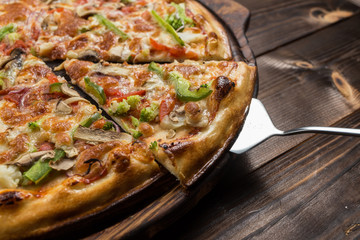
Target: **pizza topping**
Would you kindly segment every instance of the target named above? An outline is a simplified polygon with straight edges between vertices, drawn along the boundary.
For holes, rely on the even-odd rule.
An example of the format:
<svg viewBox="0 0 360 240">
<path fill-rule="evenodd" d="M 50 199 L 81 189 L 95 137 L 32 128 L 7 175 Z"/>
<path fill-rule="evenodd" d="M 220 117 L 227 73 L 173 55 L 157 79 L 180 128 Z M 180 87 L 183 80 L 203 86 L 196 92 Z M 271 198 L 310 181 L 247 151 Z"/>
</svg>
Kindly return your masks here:
<svg viewBox="0 0 360 240">
<path fill-rule="evenodd" d="M 176 31 L 180 32 L 184 30 L 186 24 L 192 25 L 193 24 L 193 20 L 190 18 L 186 16 L 185 9 L 185 4 L 183 3 L 177 4 L 173 2 L 171 2 L 171 6 L 173 6 L 176 10 L 176 12 L 175 12 L 169 16 L 168 17 L 166 20 Z"/>
<path fill-rule="evenodd" d="M 140 121 L 145 122 L 150 122 L 154 120 L 158 116 L 159 112 L 159 104 L 155 102 L 153 103 L 151 103 L 150 107 L 143 108 L 141 111 L 140 116 Z"/>
<path fill-rule="evenodd" d="M 72 110 L 72 107 L 71 107 L 63 101 L 59 101 L 56 106 L 54 113 L 58 115 L 66 115 L 71 114 Z"/>
<path fill-rule="evenodd" d="M 64 83 L 62 84 L 61 84 L 60 88 L 61 92 L 68 96 L 73 97 L 79 97 L 79 93 L 73 89 L 68 86 L 68 84 Z"/>
<path fill-rule="evenodd" d="M 142 132 L 141 132 L 138 130 L 137 129 L 138 125 L 139 124 L 132 124 L 134 125 L 135 129 L 130 127 L 124 120 L 125 119 L 119 119 L 119 123 L 121 127 L 125 132 L 129 133 L 136 139 L 137 139 L 143 135 Z M 133 117 L 132 119 L 134 119 Z M 132 122 L 134 122 L 133 120 Z M 136 127 L 135 125 L 136 125 L 137 125 Z"/>
<path fill-rule="evenodd" d="M 164 73 L 163 69 L 158 64 L 154 62 L 151 62 L 148 66 L 148 70 L 153 72 L 160 76 L 161 77 L 163 77 Z"/>
<path fill-rule="evenodd" d="M 158 24 L 171 34 L 176 41 L 177 42 L 182 46 L 185 46 L 185 44 L 184 42 L 179 36 L 173 27 L 161 17 L 153 10 L 152 9 L 151 13 L 153 17 L 154 17 Z"/>
<path fill-rule="evenodd" d="M 159 115 L 160 121 L 162 121 L 164 117 L 168 115 L 174 109 L 175 105 L 175 99 L 171 98 L 173 97 L 169 97 L 161 101 L 159 109 Z"/>
<path fill-rule="evenodd" d="M 32 163 L 41 158 L 43 159 L 45 158 L 49 158 L 54 157 L 54 153 L 56 153 L 52 150 L 46 150 L 44 151 L 34 152 L 25 154 L 19 158 L 14 161 L 10 162 L 10 164 L 14 164 L 21 167 L 30 166 Z"/>
<path fill-rule="evenodd" d="M 158 151 L 158 142 L 156 141 L 154 141 L 150 143 L 149 149 L 153 150 Z"/>
<path fill-rule="evenodd" d="M 154 128 L 149 124 L 145 122 L 141 122 L 138 127 L 139 131 L 143 134 L 144 137 L 148 137 L 153 135 L 154 133 Z"/>
<path fill-rule="evenodd" d="M 198 104 L 194 102 L 189 102 L 185 104 L 185 113 L 186 123 L 191 126 L 196 127 L 206 127 L 209 122 L 207 115 L 202 112 L 200 107 L 199 104 Z"/>
<path fill-rule="evenodd" d="M 91 129 L 81 126 L 79 126 L 74 133 L 74 139 L 85 140 L 85 141 L 94 142 L 105 142 L 117 140 L 121 141 L 125 141 L 131 144 L 132 140 L 132 139 L 131 135 L 125 133 L 121 133 L 112 131 L 107 131 L 100 129 Z"/>
<path fill-rule="evenodd" d="M 0 189 L 5 189 L 10 188 L 8 189 L 13 189 L 17 187 L 19 183 L 22 178 L 22 175 L 18 168 L 18 167 L 11 165 L 0 165 Z"/>
<path fill-rule="evenodd" d="M 100 24 L 104 25 L 107 29 L 113 32 L 120 37 L 123 41 L 129 38 L 129 37 L 126 33 L 122 31 L 118 28 L 109 20 L 105 17 L 99 14 L 96 14 L 95 16 L 97 20 L 98 20 Z"/>
<path fill-rule="evenodd" d="M 53 169 L 59 171 L 66 171 L 70 169 L 75 165 L 76 161 L 76 159 L 71 159 L 65 158 L 60 161 L 51 161 L 49 162 L 49 166 Z"/>
<path fill-rule="evenodd" d="M 32 131 L 36 131 L 40 130 L 40 126 L 38 122 L 34 121 L 36 122 L 29 122 L 28 124 L 28 128 Z"/>
<path fill-rule="evenodd" d="M 64 9 L 64 10 L 60 12 L 60 17 L 57 30 L 53 33 L 56 35 L 63 36 L 68 35 L 72 37 L 75 37 L 78 33 L 78 31 L 79 27 L 86 24 L 86 20 L 82 19 L 77 16 L 72 12 L 66 9 Z"/>
<path fill-rule="evenodd" d="M 79 60 L 83 60 L 93 62 L 99 62 L 100 60 L 100 54 L 96 51 L 92 49 L 87 49 L 83 51 L 82 51 L 78 54 L 74 52 L 70 51 L 68 53 L 69 57 L 72 58 L 78 58 Z M 70 53 L 74 53 L 75 54 L 74 56 L 70 56 Z"/>
<path fill-rule="evenodd" d="M 90 92 L 92 94 L 98 99 L 99 103 L 103 105 L 104 104 L 106 103 L 106 96 L 103 88 L 95 83 L 91 81 L 89 77 L 85 77 L 84 79 L 85 85 L 86 90 Z"/>
<path fill-rule="evenodd" d="M 100 49 L 108 51 L 110 48 L 116 44 L 117 39 L 115 35 L 112 31 L 108 31 L 103 35 L 103 39 L 101 43 L 99 45 Z"/>
<path fill-rule="evenodd" d="M 175 87 L 176 93 L 177 98 L 182 101 L 185 102 L 194 101 L 198 101 L 208 96 L 213 92 L 207 84 L 201 85 L 197 90 L 193 91 L 190 90 L 190 84 L 180 73 L 176 71 L 173 71 L 169 73 L 169 78 L 172 83 Z"/>
<path fill-rule="evenodd" d="M 215 55 L 217 52 L 219 42 L 217 34 L 214 32 L 210 32 L 208 36 L 206 47 L 206 48 L 210 55 Z"/>
<path fill-rule="evenodd" d="M 129 110 L 133 110 L 136 109 L 141 100 L 141 97 L 138 95 L 132 95 L 125 98 L 114 98 L 112 102 L 110 104 L 109 113 L 113 115 L 118 116 L 126 114 Z M 121 103 L 117 101 L 121 100 L 122 99 Z"/>
<path fill-rule="evenodd" d="M 101 114 L 100 113 L 96 113 L 94 114 L 89 118 L 83 121 L 80 125 L 87 128 L 91 126 L 94 122 L 101 118 Z"/>
<path fill-rule="evenodd" d="M 5 37 L 7 35 L 11 33 L 14 33 L 15 32 L 17 28 L 14 24 L 11 23 L 5 26 L 0 29 L 0 41 L 2 41 Z"/>
<path fill-rule="evenodd" d="M 42 158 L 35 163 L 28 171 L 24 172 L 23 176 L 27 179 L 37 184 L 41 181 L 50 173 L 52 169 L 49 164 L 50 160 L 55 162 L 65 157 L 65 153 L 64 150 L 60 149 L 55 149 L 54 152 L 55 153 L 51 156 L 47 156 L 44 158 Z"/>
<path fill-rule="evenodd" d="M 146 23 L 146 21 L 145 21 L 140 18 L 139 18 L 134 21 L 134 31 L 137 32 L 148 32 L 153 30 L 155 28 L 151 25 Z"/>
<path fill-rule="evenodd" d="M 62 101 L 67 104 L 68 104 L 68 105 L 73 103 L 76 102 L 82 101 L 88 103 L 90 102 L 86 99 L 79 96 L 74 96 L 76 97 L 71 97 L 64 100 Z"/>
</svg>

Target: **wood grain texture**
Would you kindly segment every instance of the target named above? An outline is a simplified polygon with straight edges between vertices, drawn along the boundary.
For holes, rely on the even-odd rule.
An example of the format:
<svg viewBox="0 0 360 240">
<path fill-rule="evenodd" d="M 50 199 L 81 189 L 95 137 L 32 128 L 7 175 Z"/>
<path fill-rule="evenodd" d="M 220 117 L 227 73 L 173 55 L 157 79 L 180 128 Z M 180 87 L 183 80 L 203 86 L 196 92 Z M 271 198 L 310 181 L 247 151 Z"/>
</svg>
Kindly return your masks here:
<svg viewBox="0 0 360 240">
<path fill-rule="evenodd" d="M 359 12 L 359 8 L 350 2 L 343 0 L 312 0 L 302 1 L 298 0 L 294 1 L 272 0 L 263 1 L 243 0 L 236 0 L 250 10 L 251 14 L 251 19 L 247 35 L 251 46 L 256 56 L 263 54 L 276 48 L 312 33 L 327 26 L 331 25 L 343 19 L 350 17 L 355 13 Z"/>
<path fill-rule="evenodd" d="M 303 39 L 299 40 L 258 58 L 260 86 L 259 97 L 264 104 L 273 120 L 274 124 L 280 129 L 285 130 L 298 127 L 311 125 L 330 126 L 360 107 L 359 91 L 360 87 L 360 63 L 359 59 L 360 53 L 360 28 L 356 27 L 360 20 L 360 15 L 358 14 L 347 20 L 342 22 L 335 27 L 327 28 Z M 311 135 L 305 134 L 285 138 L 275 137 L 245 154 L 247 158 L 251 159 L 249 168 L 255 169 L 303 141 Z"/>
<path fill-rule="evenodd" d="M 360 237 L 360 229 L 354 228 L 360 221 L 359 205 L 360 199 L 360 191 L 358 187 L 360 180 L 360 138 L 320 135 L 316 135 L 297 147 L 270 162 L 260 169 L 248 175 L 240 162 L 230 161 L 226 167 L 227 173 L 214 190 L 199 203 L 200 208 L 195 208 L 190 218 L 185 217 L 175 225 L 180 227 L 169 228 L 154 239 L 164 239 L 170 235 L 177 236 L 176 239 L 343 239 L 347 235 L 352 238 Z M 335 126 L 360 127 L 360 111 L 358 110 Z M 195 229 L 191 226 L 203 226 Z M 234 191 L 229 191 L 230 187 Z"/>
<path fill-rule="evenodd" d="M 248 44 L 248 41 L 245 35 L 245 30 L 250 14 L 249 10 L 242 5 L 237 2 L 233 0 L 199 0 L 202 4 L 208 8 L 217 16 L 219 21 L 223 24 L 223 26 L 229 30 L 229 37 L 232 37 L 238 44 L 236 45 L 232 44 L 231 46 L 234 53 L 240 51 L 244 55 L 244 59 L 253 64 L 255 64 L 255 58 L 253 57 L 253 53 Z M 241 49 L 235 49 L 239 47 Z"/>
</svg>

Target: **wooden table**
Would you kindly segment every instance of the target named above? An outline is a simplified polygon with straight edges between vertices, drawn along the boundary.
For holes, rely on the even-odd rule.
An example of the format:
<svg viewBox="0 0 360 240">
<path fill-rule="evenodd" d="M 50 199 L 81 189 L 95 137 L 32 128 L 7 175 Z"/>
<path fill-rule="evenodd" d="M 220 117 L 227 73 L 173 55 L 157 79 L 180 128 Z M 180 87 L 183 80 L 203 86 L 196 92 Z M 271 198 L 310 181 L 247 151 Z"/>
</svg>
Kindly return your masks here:
<svg viewBox="0 0 360 240">
<path fill-rule="evenodd" d="M 360 238 L 360 138 L 306 134 L 287 137 L 276 137 L 241 155 L 233 155 L 223 170 L 223 174 L 217 186 L 197 204 L 190 212 L 163 231 L 155 235 L 154 239 L 349 239 Z M 298 1 L 270 0 L 263 1 L 247 0 L 236 0 L 251 11 L 251 16 L 247 34 L 249 42 L 255 54 L 259 70 L 260 89 L 258 97 L 264 104 L 278 127 L 284 129 L 310 125 L 333 126 L 360 128 L 360 14 L 359 1 L 327 0 Z"/>
</svg>

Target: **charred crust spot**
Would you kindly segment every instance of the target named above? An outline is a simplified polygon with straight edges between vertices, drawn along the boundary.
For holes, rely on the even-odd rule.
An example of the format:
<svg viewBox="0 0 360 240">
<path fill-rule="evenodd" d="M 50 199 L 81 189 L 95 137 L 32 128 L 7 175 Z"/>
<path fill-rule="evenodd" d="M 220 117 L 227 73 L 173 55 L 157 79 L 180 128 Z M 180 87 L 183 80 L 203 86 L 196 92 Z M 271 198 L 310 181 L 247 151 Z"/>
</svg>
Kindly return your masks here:
<svg viewBox="0 0 360 240">
<path fill-rule="evenodd" d="M 160 144 L 160 147 L 164 148 L 166 151 L 169 147 L 168 144 L 164 143 L 165 144 Z"/>
<path fill-rule="evenodd" d="M 225 98 L 228 93 L 230 92 L 233 87 L 235 87 L 235 83 L 229 80 L 227 77 L 223 76 L 219 76 L 215 81 L 215 91 L 214 95 L 216 100 L 220 102 L 223 98 Z"/>
<path fill-rule="evenodd" d="M 102 162 L 98 159 L 91 159 L 84 161 L 85 164 L 89 164 L 88 167 L 88 168 L 84 175 L 85 176 L 89 174 L 93 165 L 96 163 L 97 163 L 101 166 L 99 167 L 102 167 Z"/>
<path fill-rule="evenodd" d="M 12 205 L 24 199 L 24 195 L 19 192 L 15 191 L 11 191 L 7 192 L 0 194 L 0 206 L 7 205 Z"/>
<path fill-rule="evenodd" d="M 167 153 L 177 154 L 178 153 L 182 153 L 186 148 L 192 144 L 192 142 L 186 141 L 176 141 L 178 142 L 173 142 L 169 144 L 160 144 L 161 147 L 165 149 Z"/>
</svg>

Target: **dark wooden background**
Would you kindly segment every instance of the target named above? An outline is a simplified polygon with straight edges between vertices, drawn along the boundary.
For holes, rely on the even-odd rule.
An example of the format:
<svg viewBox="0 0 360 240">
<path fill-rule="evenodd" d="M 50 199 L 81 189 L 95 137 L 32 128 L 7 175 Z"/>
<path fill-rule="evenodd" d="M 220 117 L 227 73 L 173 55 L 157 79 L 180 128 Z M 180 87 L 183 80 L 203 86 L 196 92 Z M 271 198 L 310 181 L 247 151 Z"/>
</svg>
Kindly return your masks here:
<svg viewBox="0 0 360 240">
<path fill-rule="evenodd" d="M 188 213 L 169 227 L 155 235 L 154 239 L 360 239 L 360 138 L 306 134 L 286 137 L 275 137 L 244 154 L 232 157 L 223 170 L 223 175 L 214 189 L 207 195 Z M 247 32 L 248 40 L 258 63 L 260 88 L 258 97 L 265 105 L 277 126 L 282 130 L 309 125 L 334 126 L 360 128 L 360 1 L 328 0 L 236 0 L 252 12 Z M 236 18 L 231 23 L 236 25 Z"/>
</svg>

